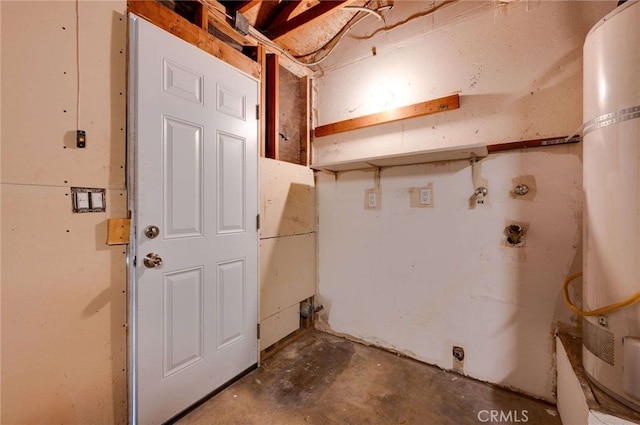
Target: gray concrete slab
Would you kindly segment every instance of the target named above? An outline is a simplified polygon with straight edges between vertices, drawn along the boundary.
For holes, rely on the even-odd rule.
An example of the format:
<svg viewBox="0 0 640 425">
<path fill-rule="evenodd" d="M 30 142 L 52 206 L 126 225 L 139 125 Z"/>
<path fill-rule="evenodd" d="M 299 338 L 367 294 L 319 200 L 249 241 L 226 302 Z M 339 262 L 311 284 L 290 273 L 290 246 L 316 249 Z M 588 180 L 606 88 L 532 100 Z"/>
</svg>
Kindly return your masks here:
<svg viewBox="0 0 640 425">
<path fill-rule="evenodd" d="M 264 362 L 261 366 L 224 390 L 178 421 L 179 425 L 250 424 L 273 425 L 302 424 L 326 425 L 331 424 L 411 424 L 458 425 L 486 423 L 552 425 L 561 425 L 555 406 L 494 386 L 480 382 L 375 348 L 356 343 L 325 333 L 314 331 L 296 341 Z"/>
</svg>

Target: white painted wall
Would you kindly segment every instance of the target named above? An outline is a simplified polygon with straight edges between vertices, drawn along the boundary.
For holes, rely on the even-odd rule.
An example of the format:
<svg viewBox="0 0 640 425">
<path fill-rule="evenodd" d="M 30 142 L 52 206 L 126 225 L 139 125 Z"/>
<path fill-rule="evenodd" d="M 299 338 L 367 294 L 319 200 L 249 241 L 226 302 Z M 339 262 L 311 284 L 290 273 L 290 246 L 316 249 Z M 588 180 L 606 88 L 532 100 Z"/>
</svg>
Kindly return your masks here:
<svg viewBox="0 0 640 425">
<path fill-rule="evenodd" d="M 385 33 L 380 32 L 374 38 L 357 41 L 347 36 L 332 56 L 323 63 L 324 73 L 315 80 L 315 103 L 314 118 L 317 126 L 353 118 L 391 108 L 413 104 L 455 93 L 461 94 L 461 109 L 321 138 L 314 140 L 314 163 L 319 163 L 432 148 L 479 143 L 491 144 L 569 134 L 582 124 L 582 45 L 589 28 L 615 6 L 615 1 L 540 1 L 528 0 L 497 6 L 495 2 L 459 2 Z M 385 15 L 390 23 L 420 8 L 427 9 L 432 2 L 403 1 Z M 381 24 L 372 18 L 351 31 L 354 36 L 370 33 Z M 350 62 L 365 53 L 368 57 Z M 406 2 L 413 8 L 404 11 Z M 372 56 L 373 46 L 378 54 Z"/>
<path fill-rule="evenodd" d="M 465 348 L 464 373 L 476 378 L 504 385 L 547 400 L 555 400 L 554 328 L 556 320 L 571 321 L 571 314 L 562 304 L 561 285 L 565 276 L 581 268 L 582 148 L 580 144 L 493 154 L 480 162 L 480 180 L 490 190 L 486 204 L 475 207 L 469 202 L 474 190 L 468 161 L 383 169 L 381 176 L 382 209 L 364 210 L 364 191 L 374 187 L 374 172 L 354 171 L 332 175 L 317 173 L 319 228 L 319 301 L 325 305 L 319 327 L 390 348 L 444 368 L 452 368 L 452 345 Z M 459 110 L 314 139 L 314 162 L 320 163 L 433 148 L 480 143 L 490 144 L 569 134 L 582 123 L 582 43 L 589 28 L 615 6 L 615 2 L 528 1 L 499 6 L 492 3 L 463 2 L 366 41 L 347 41 L 325 65 L 325 73 L 315 81 L 315 119 L 318 126 L 375 112 L 375 97 L 366 90 L 395 84 L 392 107 L 420 102 L 455 92 L 462 96 Z M 528 228 L 525 248 L 505 246 L 503 228 L 514 221 Z M 410 208 L 409 188 L 425 186 L 433 183 L 433 208 Z M 536 191 L 523 199 L 510 194 L 520 180 L 534 179 Z M 351 64 L 344 61 L 349 57 L 358 58 Z M 378 55 L 369 55 L 374 44 Z M 365 25 L 357 31 L 371 31 Z"/>
</svg>

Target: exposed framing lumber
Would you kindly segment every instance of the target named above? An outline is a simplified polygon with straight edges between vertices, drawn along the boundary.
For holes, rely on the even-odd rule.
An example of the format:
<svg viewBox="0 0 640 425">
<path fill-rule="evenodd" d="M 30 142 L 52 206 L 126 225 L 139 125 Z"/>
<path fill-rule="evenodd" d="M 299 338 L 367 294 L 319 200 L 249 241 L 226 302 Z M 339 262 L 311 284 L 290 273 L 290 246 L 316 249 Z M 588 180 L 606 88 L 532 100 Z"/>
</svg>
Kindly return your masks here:
<svg viewBox="0 0 640 425">
<path fill-rule="evenodd" d="M 327 0 L 319 2 L 319 4 L 296 16 L 277 27 L 272 28 L 269 34 L 274 42 L 278 40 L 278 39 L 295 30 L 301 29 L 309 24 L 313 21 L 331 14 L 352 2 L 354 0 L 344 0 L 326 1 Z"/>
<path fill-rule="evenodd" d="M 234 29 L 228 20 L 225 7 L 216 0 L 201 0 L 208 11 L 208 21 L 206 30 L 208 31 L 208 26 L 210 25 L 235 42 L 242 46 L 250 46 L 255 47 L 258 43 L 252 38 L 246 37 Z"/>
<path fill-rule="evenodd" d="M 275 54 L 266 54 L 266 103 L 264 103 L 266 119 L 265 123 L 266 127 L 266 152 L 265 157 L 273 159 L 279 160 L 279 67 L 279 56 Z"/>
<path fill-rule="evenodd" d="M 321 137 L 339 133 L 368 127 L 400 120 L 422 116 L 450 110 L 459 109 L 459 94 L 448 96 L 383 112 L 373 114 L 316 127 L 314 131 L 315 137 Z"/>
<path fill-rule="evenodd" d="M 272 18 L 272 21 L 266 29 L 265 31 L 269 32 L 272 30 L 277 28 L 282 25 L 293 15 L 295 11 L 299 9 L 303 4 L 301 0 L 290 0 L 283 3 L 283 6 L 276 16 Z"/>
<path fill-rule="evenodd" d="M 142 17 L 150 22 L 210 54 L 228 63 L 243 72 L 256 78 L 260 78 L 260 68 L 258 64 L 223 42 L 217 39 L 201 28 L 185 19 L 159 3 L 155 1 L 150 1 L 128 0 L 128 11 Z"/>
<path fill-rule="evenodd" d="M 311 157 L 311 133 L 310 96 L 311 89 L 310 84 L 310 78 L 305 76 L 300 79 L 300 92 L 303 105 L 301 113 L 301 139 L 300 143 L 302 148 L 300 162 L 301 165 L 310 166 L 312 158 Z"/>
<path fill-rule="evenodd" d="M 262 0 L 251 0 L 247 1 L 238 1 L 239 5 L 239 6 L 235 9 L 241 13 L 245 13 L 256 5 L 260 4 Z"/>
<path fill-rule="evenodd" d="M 266 90 L 267 84 L 266 75 L 267 77 L 266 68 L 266 50 L 264 44 L 258 44 L 257 49 L 257 60 L 261 67 L 261 76 L 260 81 L 261 85 L 260 92 L 260 96 L 259 119 L 261 124 L 259 127 L 260 154 L 261 158 L 266 156 L 266 112 L 267 108 L 266 97 Z"/>
<path fill-rule="evenodd" d="M 205 5 L 199 2 L 194 2 L 198 4 L 197 5 L 195 17 L 195 24 L 199 26 L 202 30 L 208 31 L 208 11 Z"/>
</svg>

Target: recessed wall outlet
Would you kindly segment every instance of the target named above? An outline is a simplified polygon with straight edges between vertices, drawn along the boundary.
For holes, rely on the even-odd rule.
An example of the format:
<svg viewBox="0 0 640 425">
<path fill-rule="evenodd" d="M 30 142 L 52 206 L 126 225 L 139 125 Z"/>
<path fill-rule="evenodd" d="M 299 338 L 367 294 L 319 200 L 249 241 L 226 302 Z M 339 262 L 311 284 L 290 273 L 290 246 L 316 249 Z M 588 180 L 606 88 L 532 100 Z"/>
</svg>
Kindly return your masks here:
<svg viewBox="0 0 640 425">
<path fill-rule="evenodd" d="M 430 205 L 431 203 L 431 189 L 429 188 L 424 188 L 420 189 L 420 204 L 423 205 Z"/>
<path fill-rule="evenodd" d="M 372 192 L 368 194 L 368 204 L 369 208 L 375 208 L 377 205 L 377 194 L 374 192 Z"/>
<path fill-rule="evenodd" d="M 433 183 L 429 182 L 423 186 L 417 187 L 413 187 L 409 188 L 409 202 L 411 208 L 434 208 L 434 192 Z"/>
<path fill-rule="evenodd" d="M 381 194 L 379 190 L 375 189 L 368 189 L 365 191 L 364 208 L 368 210 L 377 210 L 381 208 Z"/>
</svg>

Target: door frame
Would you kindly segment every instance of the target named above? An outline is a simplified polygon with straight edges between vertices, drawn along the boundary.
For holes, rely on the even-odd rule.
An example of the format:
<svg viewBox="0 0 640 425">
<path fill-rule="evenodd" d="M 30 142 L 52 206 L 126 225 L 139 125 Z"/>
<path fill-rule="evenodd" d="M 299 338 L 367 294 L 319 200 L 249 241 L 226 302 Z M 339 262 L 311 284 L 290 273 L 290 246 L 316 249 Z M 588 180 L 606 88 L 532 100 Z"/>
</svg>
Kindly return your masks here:
<svg viewBox="0 0 640 425">
<path fill-rule="evenodd" d="M 244 66 L 243 61 L 250 60 L 240 53 L 213 38 L 210 34 L 206 33 L 209 38 L 216 44 L 220 43 L 232 52 L 236 60 L 227 61 L 183 37 L 179 37 L 159 23 L 140 15 L 129 9 L 127 13 L 127 105 L 126 128 L 126 175 L 127 203 L 130 222 L 129 242 L 126 251 L 127 322 L 126 326 L 127 334 L 127 363 L 126 368 L 127 380 L 128 424 L 133 425 L 137 424 L 138 411 L 137 392 L 137 368 L 136 364 L 137 354 L 136 342 L 137 338 L 137 303 L 138 299 L 136 278 L 137 236 L 136 208 L 137 190 L 135 183 L 137 166 L 136 160 L 137 148 L 135 113 L 137 105 L 136 90 L 137 65 L 138 55 L 133 47 L 138 43 L 137 26 L 132 22 L 142 19 L 196 47 L 208 54 L 221 60 L 234 69 L 257 82 L 258 95 L 257 99 L 260 110 L 263 90 L 261 78 L 256 78 L 254 66 Z M 256 195 L 258 203 L 258 214 L 260 214 L 260 165 L 261 147 L 263 143 L 262 130 L 263 122 L 259 113 L 257 119 L 257 130 L 258 155 L 255 159 L 257 168 L 256 183 Z M 257 326 L 260 322 L 260 234 L 259 227 L 256 235 L 257 241 L 257 283 L 256 287 L 257 295 Z M 204 400 L 214 395 L 230 383 L 225 383 L 203 399 L 195 401 L 193 406 L 197 406 Z M 257 362 L 255 367 L 260 367 L 260 340 L 259 333 L 256 347 Z M 249 368 L 238 375 L 235 379 L 239 379 L 253 368 Z M 240 55 L 243 59 L 239 61 L 236 55 Z M 198 31 L 197 27 L 189 30 Z"/>
</svg>

